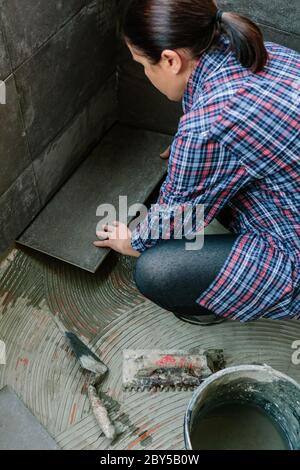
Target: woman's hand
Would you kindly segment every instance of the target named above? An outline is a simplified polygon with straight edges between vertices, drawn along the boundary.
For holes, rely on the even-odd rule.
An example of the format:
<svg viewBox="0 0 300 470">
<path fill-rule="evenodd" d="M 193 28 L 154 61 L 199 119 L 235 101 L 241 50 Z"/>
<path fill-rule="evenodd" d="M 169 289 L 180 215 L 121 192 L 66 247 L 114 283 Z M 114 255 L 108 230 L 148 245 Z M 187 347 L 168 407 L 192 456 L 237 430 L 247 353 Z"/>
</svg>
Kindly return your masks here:
<svg viewBox="0 0 300 470">
<path fill-rule="evenodd" d="M 139 257 L 141 253 L 133 249 L 131 245 L 131 232 L 127 226 L 127 225 L 117 221 L 113 221 L 112 225 L 102 225 L 103 230 L 96 232 L 97 237 L 106 238 L 106 239 L 102 241 L 99 240 L 94 242 L 95 247 L 107 247 L 112 249 L 124 255 Z"/>
<path fill-rule="evenodd" d="M 160 158 L 163 159 L 168 159 L 170 156 L 170 150 L 171 146 L 169 146 L 164 152 L 160 154 Z"/>
</svg>

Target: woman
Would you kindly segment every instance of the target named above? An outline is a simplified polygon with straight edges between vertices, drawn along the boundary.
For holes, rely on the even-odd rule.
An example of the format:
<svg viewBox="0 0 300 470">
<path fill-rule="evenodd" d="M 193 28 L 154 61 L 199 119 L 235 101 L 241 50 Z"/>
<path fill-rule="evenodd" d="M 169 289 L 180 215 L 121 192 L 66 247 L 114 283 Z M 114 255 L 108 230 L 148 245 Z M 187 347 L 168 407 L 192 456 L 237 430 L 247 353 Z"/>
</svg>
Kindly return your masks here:
<svg viewBox="0 0 300 470">
<path fill-rule="evenodd" d="M 170 150 L 167 179 L 162 184 L 157 202 L 149 210 L 146 218 L 132 231 L 118 222 L 105 227 L 97 235 L 108 240 L 95 242 L 96 246 L 109 247 L 123 254 L 138 257 L 135 273 L 136 285 L 145 296 L 183 320 L 193 323 L 208 324 L 228 318 L 244 322 L 261 318 L 284 319 L 300 319 L 300 185 L 299 104 L 300 54 L 272 42 L 264 43 L 260 29 L 247 18 L 232 12 L 221 12 L 212 0 L 132 0 L 124 17 L 123 34 L 134 60 L 142 64 L 146 75 L 153 85 L 171 100 L 182 102 L 184 112 Z M 162 205 L 171 209 L 173 204 L 204 204 L 204 226 L 208 225 L 215 217 L 230 230 L 230 235 L 209 235 L 201 250 L 186 250 L 185 239 L 175 239 L 172 223 L 169 239 L 163 239 L 160 229 L 158 239 L 147 237 L 147 231 L 154 223 Z M 171 214 L 165 209 L 163 219 Z"/>
</svg>

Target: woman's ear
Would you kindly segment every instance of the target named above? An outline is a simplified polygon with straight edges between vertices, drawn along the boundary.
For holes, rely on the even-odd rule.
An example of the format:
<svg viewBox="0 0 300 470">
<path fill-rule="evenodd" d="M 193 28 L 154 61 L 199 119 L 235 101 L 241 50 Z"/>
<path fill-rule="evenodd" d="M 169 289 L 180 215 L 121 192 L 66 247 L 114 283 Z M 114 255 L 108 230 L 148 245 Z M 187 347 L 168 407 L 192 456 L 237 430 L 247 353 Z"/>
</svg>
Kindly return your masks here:
<svg viewBox="0 0 300 470">
<path fill-rule="evenodd" d="M 162 52 L 161 57 L 161 63 L 163 68 L 170 73 L 176 75 L 180 73 L 183 65 L 181 55 L 180 57 L 179 53 L 173 50 L 167 50 L 167 49 Z"/>
</svg>

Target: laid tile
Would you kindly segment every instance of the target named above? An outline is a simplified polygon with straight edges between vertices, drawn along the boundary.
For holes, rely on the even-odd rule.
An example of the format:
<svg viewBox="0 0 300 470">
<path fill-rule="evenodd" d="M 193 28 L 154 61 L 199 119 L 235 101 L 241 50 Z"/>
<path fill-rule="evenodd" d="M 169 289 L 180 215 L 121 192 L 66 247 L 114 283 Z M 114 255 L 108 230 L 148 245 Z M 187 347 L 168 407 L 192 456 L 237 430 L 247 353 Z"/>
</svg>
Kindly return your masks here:
<svg viewBox="0 0 300 470">
<path fill-rule="evenodd" d="M 136 203 L 144 203 L 149 195 L 165 174 L 167 169 L 167 162 L 160 159 L 159 155 L 171 141 L 169 136 L 119 125 L 115 125 L 105 136 L 97 147 L 47 205 L 18 240 L 20 243 L 87 270 L 91 272 L 95 272 L 110 250 L 106 248 L 97 248 L 93 245 L 97 224 L 102 220 L 96 213 L 99 204 L 112 204 L 116 209 L 118 218 L 119 196 L 127 196 L 128 207 Z M 135 217 L 127 217 L 129 222 Z"/>
</svg>

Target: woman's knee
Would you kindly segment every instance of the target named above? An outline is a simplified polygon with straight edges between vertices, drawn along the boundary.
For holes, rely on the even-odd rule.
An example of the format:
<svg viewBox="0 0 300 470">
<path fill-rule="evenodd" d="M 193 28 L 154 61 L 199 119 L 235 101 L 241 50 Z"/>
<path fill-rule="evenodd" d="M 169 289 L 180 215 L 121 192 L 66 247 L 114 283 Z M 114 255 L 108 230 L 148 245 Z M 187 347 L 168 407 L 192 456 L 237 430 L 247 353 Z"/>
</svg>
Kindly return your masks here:
<svg viewBox="0 0 300 470">
<path fill-rule="evenodd" d="M 161 247 L 156 246 L 147 250 L 137 259 L 134 275 L 135 282 L 140 292 L 146 297 L 156 302 L 161 298 L 162 292 L 166 290 L 166 280 L 170 278 L 171 274 L 168 269 L 168 263 L 167 263 Z"/>
<path fill-rule="evenodd" d="M 154 288 L 154 277 L 153 262 L 149 254 L 150 250 L 146 250 L 148 251 L 143 252 L 136 262 L 134 273 L 134 279 L 137 287 L 140 292 L 148 298 L 153 292 Z"/>
<path fill-rule="evenodd" d="M 181 278 L 182 271 L 184 268 L 184 263 L 181 261 L 183 248 L 181 240 L 171 240 L 165 241 L 163 240 L 157 245 L 143 252 L 141 256 L 137 260 L 135 268 L 134 277 L 137 287 L 144 295 L 152 300 L 155 299 L 161 299 L 173 292 L 173 288 Z"/>
</svg>

